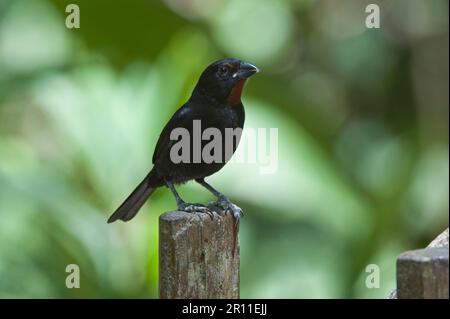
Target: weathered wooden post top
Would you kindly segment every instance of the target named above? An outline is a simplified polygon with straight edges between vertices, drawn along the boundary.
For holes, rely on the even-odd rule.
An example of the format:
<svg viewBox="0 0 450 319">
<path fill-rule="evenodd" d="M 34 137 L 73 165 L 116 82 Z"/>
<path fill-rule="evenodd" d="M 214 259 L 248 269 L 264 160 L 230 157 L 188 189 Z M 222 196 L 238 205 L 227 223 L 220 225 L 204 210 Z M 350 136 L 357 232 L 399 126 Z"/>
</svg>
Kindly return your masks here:
<svg viewBox="0 0 450 319">
<path fill-rule="evenodd" d="M 221 298 L 239 298 L 239 266 L 240 262 L 238 232 L 234 217 L 230 214 L 215 214 L 213 219 L 207 214 L 195 214 L 178 211 L 161 214 L 159 221 L 159 298 L 184 298 L 188 299 Z"/>
<path fill-rule="evenodd" d="M 391 294 L 390 298 L 407 299 L 449 299 L 449 232 L 448 227 L 444 232 L 437 237 L 427 248 L 414 250 L 406 252 L 400 255 L 397 260 L 397 291 Z"/>
</svg>

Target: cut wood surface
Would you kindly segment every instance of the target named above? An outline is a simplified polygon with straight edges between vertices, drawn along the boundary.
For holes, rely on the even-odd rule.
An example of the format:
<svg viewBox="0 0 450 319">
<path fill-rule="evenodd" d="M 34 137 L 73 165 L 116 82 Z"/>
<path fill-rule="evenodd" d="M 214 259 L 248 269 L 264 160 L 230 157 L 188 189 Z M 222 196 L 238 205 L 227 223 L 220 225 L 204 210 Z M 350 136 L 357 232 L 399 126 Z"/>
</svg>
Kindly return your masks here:
<svg viewBox="0 0 450 319">
<path fill-rule="evenodd" d="M 195 214 L 178 211 L 161 214 L 159 221 L 159 298 L 187 298 L 191 299 L 218 298 L 239 298 L 239 267 L 240 263 L 238 234 L 235 224 L 235 219 L 229 214 L 216 214 L 212 220 L 208 214 Z"/>
<path fill-rule="evenodd" d="M 448 228 L 434 239 L 426 248 L 408 251 L 400 255 L 397 260 L 397 290 L 392 292 L 389 298 L 408 299 L 449 299 L 449 230 Z"/>
</svg>

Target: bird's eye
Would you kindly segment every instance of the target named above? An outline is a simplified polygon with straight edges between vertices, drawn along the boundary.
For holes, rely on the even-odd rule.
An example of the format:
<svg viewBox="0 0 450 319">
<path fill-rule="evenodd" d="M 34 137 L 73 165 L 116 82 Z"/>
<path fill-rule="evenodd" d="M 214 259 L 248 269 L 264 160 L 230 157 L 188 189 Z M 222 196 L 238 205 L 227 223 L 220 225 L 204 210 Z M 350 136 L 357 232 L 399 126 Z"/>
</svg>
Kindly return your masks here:
<svg viewBox="0 0 450 319">
<path fill-rule="evenodd" d="M 228 72 L 228 68 L 225 66 L 221 66 L 220 68 L 219 66 L 218 72 L 219 76 L 223 76 L 227 75 Z"/>
</svg>

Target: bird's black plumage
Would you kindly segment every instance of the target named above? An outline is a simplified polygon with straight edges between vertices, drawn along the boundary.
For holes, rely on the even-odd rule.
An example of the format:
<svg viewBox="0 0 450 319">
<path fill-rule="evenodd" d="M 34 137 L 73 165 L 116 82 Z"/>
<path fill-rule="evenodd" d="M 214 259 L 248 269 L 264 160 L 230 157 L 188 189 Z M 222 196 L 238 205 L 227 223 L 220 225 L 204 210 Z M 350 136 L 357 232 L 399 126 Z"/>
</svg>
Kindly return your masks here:
<svg viewBox="0 0 450 319">
<path fill-rule="evenodd" d="M 200 162 L 193 162 L 193 144 L 196 137 L 194 131 L 194 120 L 201 124 L 201 129 L 216 128 L 221 132 L 221 138 L 225 139 L 225 129 L 243 128 L 245 117 L 244 108 L 240 99 L 244 83 L 247 78 L 259 71 L 255 66 L 236 59 L 222 59 L 208 66 L 201 75 L 188 101 L 176 111 L 163 129 L 156 145 L 152 160 L 154 167 L 117 210 L 111 216 L 107 222 L 112 222 L 118 219 L 125 221 L 132 219 L 156 188 L 165 185 L 169 187 L 174 194 L 179 210 L 206 212 L 210 210 L 202 205 L 185 203 L 176 192 L 174 184 L 184 183 L 190 180 L 195 180 L 219 198 L 217 204 L 225 210 L 233 213 L 237 219 L 241 213 L 241 209 L 229 201 L 226 197 L 204 181 L 205 177 L 212 175 L 223 167 L 229 158 L 225 158 L 225 140 L 222 141 L 222 160 L 218 162 L 207 162 L 200 156 Z M 171 138 L 171 132 L 178 128 L 184 128 L 190 135 L 191 161 L 175 163 L 171 157 L 171 149 L 178 141 Z M 239 141 L 237 137 L 233 144 L 232 150 L 233 154 Z M 201 150 L 209 141 L 200 140 Z"/>
</svg>

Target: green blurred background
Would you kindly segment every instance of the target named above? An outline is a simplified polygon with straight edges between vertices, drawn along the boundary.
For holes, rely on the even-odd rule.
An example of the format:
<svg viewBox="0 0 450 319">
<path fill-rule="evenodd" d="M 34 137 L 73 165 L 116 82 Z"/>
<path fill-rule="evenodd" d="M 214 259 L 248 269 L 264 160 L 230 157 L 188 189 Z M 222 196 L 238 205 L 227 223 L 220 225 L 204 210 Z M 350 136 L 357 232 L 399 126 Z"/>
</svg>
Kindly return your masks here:
<svg viewBox="0 0 450 319">
<path fill-rule="evenodd" d="M 160 131 L 170 116 L 188 97 L 200 72 L 212 61 L 232 55 L 258 65 L 262 71 L 248 82 L 244 95 L 248 127 L 279 128 L 279 165 L 275 174 L 261 175 L 257 164 L 231 164 L 208 180 L 242 207 L 246 214 L 241 225 L 241 298 L 385 298 L 395 286 L 395 259 L 402 251 L 423 247 L 448 225 L 449 162 L 448 153 L 448 0 L 336 1 L 291 0 L 281 1 L 257 0 L 126 0 L 79 0 L 82 28 L 69 30 L 65 26 L 65 5 L 75 1 L 55 0 L 0 0 L 0 297 L 51 297 L 74 298 L 122 297 L 157 298 L 158 215 L 176 207 L 170 191 L 160 188 L 132 222 L 106 225 L 106 219 L 151 167 L 151 156 Z M 208 192 L 190 182 L 180 188 L 181 195 L 192 202 L 213 200 Z M 365 29 L 366 4 L 379 3 L 381 11 L 381 29 Z M 81 266 L 81 289 L 65 288 L 65 266 L 72 263 Z M 367 264 L 380 265 L 380 289 L 366 289 Z"/>
</svg>

